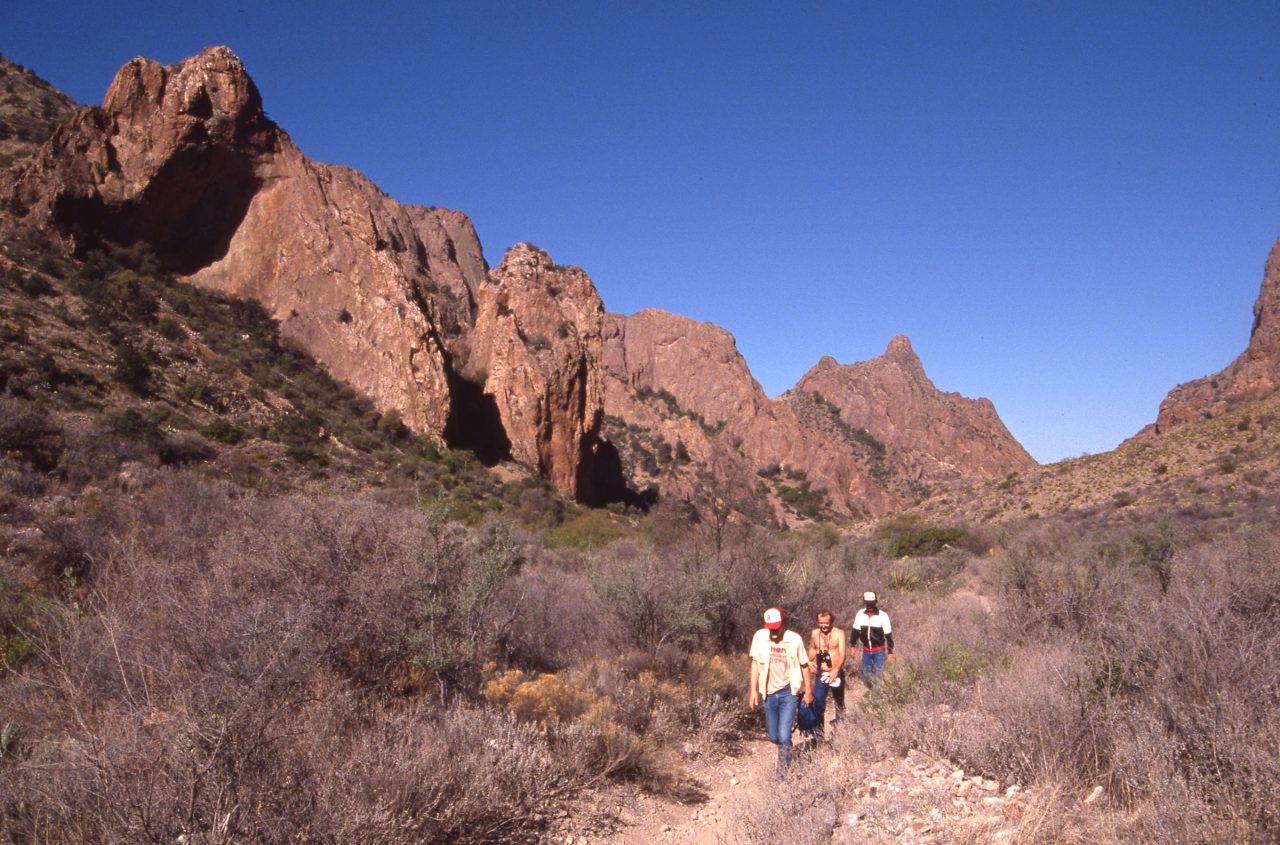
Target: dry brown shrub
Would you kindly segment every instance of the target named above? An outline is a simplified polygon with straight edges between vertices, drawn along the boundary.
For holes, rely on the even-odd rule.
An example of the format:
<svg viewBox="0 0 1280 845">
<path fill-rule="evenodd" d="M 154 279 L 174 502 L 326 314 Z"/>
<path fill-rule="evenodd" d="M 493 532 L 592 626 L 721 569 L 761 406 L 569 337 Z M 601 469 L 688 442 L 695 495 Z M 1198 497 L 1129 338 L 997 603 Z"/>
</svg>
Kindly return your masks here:
<svg viewBox="0 0 1280 845">
<path fill-rule="evenodd" d="M 910 687 L 887 717 L 897 745 L 919 742 L 968 768 L 1008 781 L 1028 783 L 1075 800 L 1096 785 L 1106 790 L 1108 838 L 1096 839 L 1098 829 L 1085 825 L 1062 832 L 1065 841 L 1136 841 L 1150 836 L 1177 842 L 1203 841 L 1213 829 L 1228 830 L 1239 840 L 1268 841 L 1280 830 L 1275 808 L 1280 801 L 1280 621 L 1280 544 L 1274 534 L 1259 533 L 1164 555 L 1162 545 L 1132 531 L 1088 543 L 1053 544 L 1042 536 L 1012 547 L 1006 562 L 1003 603 L 983 635 L 1003 656 L 943 697 L 929 682 Z M 903 677 L 930 678 L 945 670 L 948 651 L 925 641 L 904 667 Z M 934 634 L 964 644 L 964 628 L 952 634 Z"/>
</svg>

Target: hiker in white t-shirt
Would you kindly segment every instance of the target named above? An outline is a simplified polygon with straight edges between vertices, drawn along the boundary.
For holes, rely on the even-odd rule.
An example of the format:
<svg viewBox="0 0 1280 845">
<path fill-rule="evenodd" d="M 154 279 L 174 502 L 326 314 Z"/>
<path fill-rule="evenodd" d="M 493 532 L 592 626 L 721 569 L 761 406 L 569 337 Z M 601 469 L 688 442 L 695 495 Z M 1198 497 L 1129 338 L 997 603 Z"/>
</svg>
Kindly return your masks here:
<svg viewBox="0 0 1280 845">
<path fill-rule="evenodd" d="M 791 760 L 791 736 L 803 689 L 803 702 L 810 706 L 813 701 L 812 676 L 804 640 L 798 633 L 783 629 L 783 612 L 774 606 L 763 613 L 764 626 L 754 634 L 749 652 L 750 664 L 748 698 L 748 707 L 753 711 L 762 704 L 768 736 L 778 747 L 776 775 L 780 781 Z"/>
</svg>

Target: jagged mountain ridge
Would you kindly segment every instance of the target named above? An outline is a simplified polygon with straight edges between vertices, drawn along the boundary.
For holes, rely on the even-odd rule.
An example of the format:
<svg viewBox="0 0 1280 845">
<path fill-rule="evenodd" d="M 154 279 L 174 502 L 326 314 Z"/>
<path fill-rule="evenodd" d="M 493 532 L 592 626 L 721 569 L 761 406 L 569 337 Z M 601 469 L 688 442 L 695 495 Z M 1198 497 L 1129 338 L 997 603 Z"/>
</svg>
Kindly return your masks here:
<svg viewBox="0 0 1280 845">
<path fill-rule="evenodd" d="M 237 57 L 223 46 L 168 67 L 141 57 L 124 65 L 100 106 L 81 108 L 55 130 L 31 161 L 0 182 L 11 224 L 44 230 L 81 253 L 101 243 L 149 243 L 165 267 L 197 285 L 262 302 L 280 323 L 282 333 L 386 411 L 396 408 L 411 427 L 448 444 L 472 448 L 494 461 L 513 457 L 585 502 L 636 497 L 642 491 L 687 501 L 700 512 L 728 509 L 746 518 L 847 517 L 888 512 L 931 490 L 1007 469 L 961 459 L 979 448 L 957 435 L 942 448 L 850 419 L 843 421 L 869 437 L 838 437 L 795 410 L 798 402 L 765 398 L 726 330 L 660 312 L 608 317 L 596 289 L 582 269 L 561 266 L 529 243 L 513 247 L 495 270 L 487 266 L 473 225 L 461 212 L 399 204 L 353 169 L 311 162 L 262 111 L 262 98 Z M 990 409 L 990 431 L 950 424 L 939 405 L 928 419 L 986 442 L 1009 440 L 1008 454 L 1025 456 Z M 845 415 L 862 400 L 828 384 L 814 393 Z M 949 474 L 920 469 L 941 464 L 957 467 Z"/>
</svg>

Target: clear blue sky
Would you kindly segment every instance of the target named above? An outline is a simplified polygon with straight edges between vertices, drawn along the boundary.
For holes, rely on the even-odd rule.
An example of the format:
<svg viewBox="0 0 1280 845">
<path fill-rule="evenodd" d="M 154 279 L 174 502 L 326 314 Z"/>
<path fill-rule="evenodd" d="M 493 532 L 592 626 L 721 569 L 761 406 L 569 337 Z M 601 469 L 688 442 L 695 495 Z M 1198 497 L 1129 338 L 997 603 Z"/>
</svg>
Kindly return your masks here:
<svg viewBox="0 0 1280 845">
<path fill-rule="evenodd" d="M 939 388 L 992 399 L 1011 432 L 1041 461 L 1107 450 L 1154 418 L 1161 397 L 1176 384 L 1218 370 L 1245 348 L 1265 256 L 1280 230 L 1280 2 L 930 2 L 750 3 L 216 2 L 77 2 L 6 0 L 0 7 L 0 50 L 84 103 L 98 103 L 118 66 L 137 54 L 172 63 L 217 43 L 239 53 L 262 92 L 268 112 L 312 158 L 356 167 L 401 201 L 458 208 L 472 216 L 492 265 L 516 241 L 529 240 L 589 272 L 612 312 L 658 307 L 727 327 L 770 396 L 785 390 L 825 353 L 845 363 L 877 356 L 895 333 L 907 333 Z"/>
</svg>

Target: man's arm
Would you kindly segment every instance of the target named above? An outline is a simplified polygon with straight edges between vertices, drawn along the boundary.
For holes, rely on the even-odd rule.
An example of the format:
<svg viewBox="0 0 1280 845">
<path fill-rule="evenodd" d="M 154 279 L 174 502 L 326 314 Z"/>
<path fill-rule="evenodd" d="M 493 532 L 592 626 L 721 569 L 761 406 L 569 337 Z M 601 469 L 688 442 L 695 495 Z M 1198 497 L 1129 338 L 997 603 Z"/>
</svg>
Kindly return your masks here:
<svg viewBox="0 0 1280 845">
<path fill-rule="evenodd" d="M 807 652 L 808 658 L 811 664 L 816 660 L 818 650 L 817 639 L 819 633 L 819 629 L 812 629 L 808 643 Z"/>
<path fill-rule="evenodd" d="M 814 699 L 813 692 L 814 677 L 816 670 L 815 665 L 812 661 L 808 660 L 806 652 L 801 651 L 799 655 L 801 662 L 801 671 L 804 688 L 803 702 L 811 705 Z"/>
<path fill-rule="evenodd" d="M 758 690 L 759 676 L 759 666 L 753 658 L 750 662 L 748 700 L 748 705 L 749 709 L 754 710 L 759 704 Z"/>
</svg>

